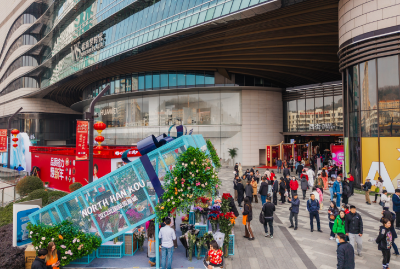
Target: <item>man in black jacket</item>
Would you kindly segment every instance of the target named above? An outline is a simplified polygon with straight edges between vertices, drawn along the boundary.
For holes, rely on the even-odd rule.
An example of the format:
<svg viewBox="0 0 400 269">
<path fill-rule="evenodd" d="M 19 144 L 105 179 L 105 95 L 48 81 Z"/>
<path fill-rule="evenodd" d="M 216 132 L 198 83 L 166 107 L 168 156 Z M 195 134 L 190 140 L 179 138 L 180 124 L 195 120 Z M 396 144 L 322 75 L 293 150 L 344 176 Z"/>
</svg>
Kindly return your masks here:
<svg viewBox="0 0 400 269">
<path fill-rule="evenodd" d="M 41 249 L 38 251 L 38 255 L 35 259 L 32 264 L 31 269 L 50 269 L 54 267 L 58 267 L 60 263 L 59 261 L 49 266 L 46 265 L 45 260 L 47 253 L 48 253 L 47 249 Z"/>
<path fill-rule="evenodd" d="M 285 180 L 286 190 L 288 194 L 288 198 L 290 198 L 290 192 L 291 194 L 290 185 L 290 179 L 288 174 L 285 178 Z M 286 167 L 285 169 L 287 169 Z"/>
<path fill-rule="evenodd" d="M 276 178 L 275 176 L 273 179 L 274 181 L 272 189 L 273 193 L 273 204 L 276 205 L 277 205 L 277 195 L 279 188 L 279 183 L 277 179 Z"/>
<path fill-rule="evenodd" d="M 355 241 L 357 244 L 357 250 L 358 256 L 362 257 L 362 244 L 363 226 L 363 222 L 361 216 L 356 212 L 356 208 L 354 205 L 350 206 L 350 213 L 348 213 L 345 217 L 345 231 L 347 236 L 349 236 L 350 243 L 354 249 Z"/>
<path fill-rule="evenodd" d="M 300 175 L 302 174 L 303 169 L 303 165 L 300 164 L 302 163 L 299 163 L 296 169 L 296 172 L 299 176 L 300 179 Z"/>
<path fill-rule="evenodd" d="M 250 203 L 252 203 L 253 197 L 253 188 L 250 181 L 248 181 L 246 186 L 245 189 L 245 194 L 247 198 L 248 196 Z"/>
<path fill-rule="evenodd" d="M 262 205 L 264 205 L 266 203 L 266 199 L 268 195 L 268 183 L 266 181 L 266 177 L 262 177 L 262 182 L 259 189 L 259 193 L 261 196 Z"/>
<path fill-rule="evenodd" d="M 286 178 L 289 174 L 290 176 L 290 171 L 286 165 L 283 170 L 283 177 Z"/>
<path fill-rule="evenodd" d="M 238 199 L 237 185 L 239 178 L 238 174 L 237 176 L 236 174 L 235 177 L 233 181 L 234 187 L 234 198 L 236 202 Z"/>
<path fill-rule="evenodd" d="M 265 237 L 268 237 L 273 238 L 273 213 L 275 210 L 275 206 L 272 202 L 271 204 L 271 199 L 272 198 L 268 197 L 265 204 L 263 205 L 262 210 L 264 214 L 264 223 Z M 268 232 L 268 227 L 269 225 L 270 235 Z"/>
<path fill-rule="evenodd" d="M 237 184 L 236 186 L 238 194 L 238 206 L 241 207 L 242 207 L 241 203 L 243 202 L 244 198 L 244 194 L 245 190 L 241 180 L 239 179 Z"/>
<path fill-rule="evenodd" d="M 347 243 L 346 241 L 346 237 L 347 236 L 342 233 L 338 233 L 337 235 L 339 239 L 339 244 L 337 250 L 337 260 L 338 264 L 337 265 L 337 269 L 354 269 L 355 267 L 354 253 L 354 249 L 351 244 Z"/>
</svg>

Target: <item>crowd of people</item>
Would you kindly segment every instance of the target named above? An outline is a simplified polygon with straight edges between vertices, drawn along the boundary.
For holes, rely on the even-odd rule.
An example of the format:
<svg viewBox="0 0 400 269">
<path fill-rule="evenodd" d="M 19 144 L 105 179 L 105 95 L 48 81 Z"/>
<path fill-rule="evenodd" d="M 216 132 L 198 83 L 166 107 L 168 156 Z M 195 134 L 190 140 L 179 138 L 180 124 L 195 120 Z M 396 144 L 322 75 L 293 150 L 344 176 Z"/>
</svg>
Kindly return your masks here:
<svg viewBox="0 0 400 269">
<path fill-rule="evenodd" d="M 338 173 L 341 169 L 337 168 L 334 172 L 328 171 L 327 167 L 319 168 L 317 172 L 310 168 L 306 169 L 301 162 L 296 163 L 295 173 L 292 168 L 293 162 L 287 162 L 290 166 L 281 163 L 278 158 L 278 172 L 283 174 L 278 178 L 274 171 L 267 169 L 262 175 L 254 168 L 248 169 L 242 174 L 239 164 L 235 164 L 233 185 L 235 198 L 240 208 L 244 202 L 243 216 L 247 216 L 245 227 L 245 237 L 251 240 L 255 240 L 250 224 L 253 218 L 252 204 L 258 203 L 258 194 L 261 198 L 262 207 L 260 221 L 264 225 L 265 237 L 273 238 L 274 224 L 273 226 L 274 212 L 278 205 L 278 194 L 281 206 L 286 203 L 290 203 L 289 214 L 290 228 L 298 230 L 298 217 L 301 202 L 298 193 L 299 188 L 304 201 L 307 197 L 306 205 L 310 221 L 310 231 L 314 233 L 314 221 L 317 225 L 316 231 L 323 233 L 320 222 L 320 213 L 324 208 L 324 200 L 329 200 L 329 205 L 327 209 L 330 233 L 329 240 L 336 240 L 337 250 L 338 269 L 355 268 L 355 254 L 362 258 L 363 242 L 363 221 L 355 205 L 349 204 L 349 200 L 354 194 L 354 178 L 350 173 L 344 178 Z M 394 213 L 389 210 L 390 204 L 390 198 L 383 186 L 383 180 L 379 177 L 374 186 L 375 200 L 370 202 L 370 194 L 372 187 L 371 180 L 367 178 L 361 188 L 365 193 L 366 204 L 378 203 L 376 198 L 380 197 L 379 203 L 382 207 L 382 215 L 380 219 L 381 224 L 376 242 L 383 258 L 382 265 L 384 269 L 389 268 L 389 264 L 391 255 L 400 255 L 394 240 L 398 237 L 396 230 L 400 230 L 400 189 L 396 189 L 392 197 L 393 209 Z M 393 246 L 394 253 L 390 254 Z"/>
</svg>

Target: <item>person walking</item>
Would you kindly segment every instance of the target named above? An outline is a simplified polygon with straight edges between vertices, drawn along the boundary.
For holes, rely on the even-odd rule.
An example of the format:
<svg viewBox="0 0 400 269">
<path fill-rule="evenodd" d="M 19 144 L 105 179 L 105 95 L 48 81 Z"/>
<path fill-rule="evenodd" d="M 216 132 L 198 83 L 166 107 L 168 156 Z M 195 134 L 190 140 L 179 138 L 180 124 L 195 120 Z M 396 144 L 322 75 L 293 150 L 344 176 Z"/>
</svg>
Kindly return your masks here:
<svg viewBox="0 0 400 269">
<path fill-rule="evenodd" d="M 261 176 L 258 170 L 257 169 L 254 175 L 258 185 L 258 183 L 259 183 Z"/>
<path fill-rule="evenodd" d="M 365 196 L 366 202 L 368 205 L 371 205 L 370 197 L 369 192 L 370 194 L 370 190 L 372 186 L 372 185 L 369 178 L 367 178 L 365 184 L 360 185 L 365 192 Z"/>
<path fill-rule="evenodd" d="M 252 171 L 254 176 L 255 172 L 255 166 L 253 166 L 250 170 L 251 173 Z"/>
<path fill-rule="evenodd" d="M 290 186 L 290 179 L 288 174 L 285 179 L 286 191 L 289 198 L 290 198 L 291 194 L 290 196 L 291 191 Z"/>
<path fill-rule="evenodd" d="M 315 174 L 313 170 L 312 169 L 308 169 L 307 171 L 308 179 L 309 186 L 312 188 L 314 184 L 314 178 Z"/>
<path fill-rule="evenodd" d="M 393 210 L 396 214 L 396 229 L 400 230 L 400 189 L 398 188 L 396 189 L 395 190 L 395 194 L 393 194 L 392 199 L 393 206 Z"/>
<path fill-rule="evenodd" d="M 336 219 L 339 214 L 339 211 L 336 205 L 332 200 L 330 203 L 330 206 L 328 210 L 328 215 L 329 227 L 331 231 L 330 234 L 330 240 L 334 240 L 335 238 L 335 234 L 333 231 L 333 229 L 334 223 Z"/>
<path fill-rule="evenodd" d="M 284 204 L 285 202 L 285 196 L 286 188 L 286 184 L 283 177 L 281 177 L 280 180 L 279 186 L 279 190 L 281 197 L 281 204 Z"/>
<path fill-rule="evenodd" d="M 393 255 L 398 256 L 399 256 L 399 252 L 396 243 L 395 245 L 395 240 L 397 237 L 397 233 L 394 226 L 395 214 L 391 212 L 390 212 L 388 207 L 385 207 L 383 212 L 382 213 L 382 217 L 380 221 L 383 223 L 383 219 L 388 219 L 391 223 L 390 232 L 391 230 L 392 236 L 392 244 L 394 251 Z"/>
<path fill-rule="evenodd" d="M 149 225 L 147 229 L 148 247 L 148 251 L 147 256 L 148 254 L 149 261 L 148 261 L 151 266 L 155 266 L 156 264 L 156 247 L 157 247 L 155 243 L 155 225 L 154 220 L 150 220 Z"/>
<path fill-rule="evenodd" d="M 256 180 L 255 177 L 253 177 L 251 183 L 251 185 L 253 189 L 253 198 L 255 203 L 258 203 L 258 198 L 257 189 L 258 185 Z"/>
<path fill-rule="evenodd" d="M 326 170 L 324 167 L 321 172 L 321 177 L 323 181 L 324 189 L 328 189 L 328 173 L 327 175 Z"/>
<path fill-rule="evenodd" d="M 292 173 L 293 172 L 294 164 L 294 159 L 292 158 L 290 158 L 289 162 L 289 166 Z"/>
<path fill-rule="evenodd" d="M 238 200 L 238 196 L 237 185 L 239 180 L 239 176 L 236 174 L 234 180 L 233 179 L 234 194 L 234 198 L 236 202 Z"/>
<path fill-rule="evenodd" d="M 351 194 L 349 196 L 355 195 L 354 194 L 354 177 L 350 174 L 352 173 L 348 172 L 348 176 L 349 184 L 351 190 Z"/>
<path fill-rule="evenodd" d="M 238 164 L 239 163 L 235 163 L 234 170 L 236 173 L 236 175 L 239 175 Z"/>
<path fill-rule="evenodd" d="M 356 212 L 356 208 L 353 204 L 350 207 L 350 213 L 346 215 L 345 220 L 345 228 L 346 234 L 349 238 L 350 243 L 355 249 L 355 243 L 357 243 L 357 250 L 358 256 L 362 257 L 362 244 L 363 226 L 363 222 L 361 216 Z"/>
<path fill-rule="evenodd" d="M 245 189 L 243 185 L 241 180 L 239 178 L 237 185 L 238 199 L 238 206 L 241 207 L 243 206 L 241 205 L 244 199 Z"/>
<path fill-rule="evenodd" d="M 283 172 L 282 171 L 282 160 L 279 158 L 278 157 L 277 164 L 277 173 Z"/>
<path fill-rule="evenodd" d="M 384 208 L 389 208 L 390 206 L 390 199 L 387 195 L 387 190 L 383 190 L 382 193 L 380 201 L 380 205 Z M 395 227 L 394 225 L 393 227 Z"/>
<path fill-rule="evenodd" d="M 267 180 L 272 180 L 271 175 L 271 173 L 268 168 L 267 169 L 264 174 L 267 178 Z"/>
<path fill-rule="evenodd" d="M 328 181 L 328 188 L 330 192 L 330 200 L 333 201 L 334 193 L 333 186 L 335 181 L 334 178 L 330 177 Z"/>
<path fill-rule="evenodd" d="M 300 179 L 300 175 L 302 174 L 304 168 L 303 165 L 302 166 L 300 162 L 298 162 L 298 164 L 296 168 L 296 172 L 299 176 Z"/>
<path fill-rule="evenodd" d="M 355 268 L 354 249 L 352 245 L 347 242 L 346 243 L 346 238 L 345 234 L 339 232 L 337 240 L 338 244 L 337 253 L 337 269 L 353 269 Z"/>
<path fill-rule="evenodd" d="M 309 213 L 310 220 L 310 224 L 311 232 L 315 231 L 314 230 L 313 227 L 313 219 L 315 218 L 317 222 L 317 227 L 318 231 L 322 233 L 320 226 L 319 210 L 320 206 L 318 200 L 316 199 L 314 194 L 312 194 L 311 193 L 310 198 L 307 202 L 307 209 Z"/>
<path fill-rule="evenodd" d="M 286 176 L 290 176 L 290 171 L 287 166 L 284 166 L 283 173 L 283 177 L 286 178 L 288 177 Z"/>
<path fill-rule="evenodd" d="M 253 188 L 251 184 L 251 181 L 247 181 L 247 184 L 245 188 L 245 195 L 248 199 L 249 198 L 250 203 L 252 203 L 253 195 Z"/>
<path fill-rule="evenodd" d="M 390 250 L 393 242 L 392 241 L 393 236 L 390 228 L 391 224 L 390 220 L 383 218 L 382 221 L 383 225 L 379 227 L 379 234 L 377 238 L 376 237 L 376 242 L 378 245 L 378 250 L 381 250 L 383 257 L 382 263 L 383 269 L 389 268 L 390 259 L 391 255 Z"/>
<path fill-rule="evenodd" d="M 266 181 L 266 177 L 264 177 L 266 176 L 262 177 L 262 181 L 260 186 L 258 194 L 259 193 L 261 197 L 262 206 L 263 205 L 266 203 L 266 199 L 268 195 L 268 183 Z"/>
<path fill-rule="evenodd" d="M 341 197 L 343 190 L 342 181 L 341 183 L 341 178 L 342 177 L 338 176 L 336 181 L 334 182 L 333 187 L 334 194 L 337 196 L 336 201 L 337 208 L 338 207 L 340 207 L 341 201 Z"/>
<path fill-rule="evenodd" d="M 245 236 L 244 237 L 249 239 L 250 240 L 254 240 L 254 236 L 250 224 L 252 220 L 252 209 L 251 202 L 249 198 L 250 197 L 246 197 L 244 201 L 244 207 L 243 216 L 246 216 L 245 232 Z"/>
<path fill-rule="evenodd" d="M 264 224 L 265 237 L 268 237 L 273 238 L 273 213 L 275 210 L 275 206 L 271 201 L 270 197 L 268 197 L 265 204 L 263 205 L 262 210 L 264 214 Z M 269 233 L 268 230 L 268 225 L 269 227 Z"/>
<path fill-rule="evenodd" d="M 345 231 L 345 217 L 346 215 L 344 210 L 341 210 L 335 220 L 332 228 L 332 232 L 335 234 L 343 233 L 343 234 L 347 233 Z"/>
<path fill-rule="evenodd" d="M 375 184 L 376 189 L 375 190 L 375 198 L 373 202 L 371 203 L 377 203 L 377 197 L 380 196 L 380 197 L 382 196 L 383 186 L 383 181 L 381 177 L 378 177 L 378 181 Z"/>
<path fill-rule="evenodd" d="M 293 198 L 296 193 L 297 196 L 297 190 L 299 186 L 299 185 L 295 177 L 293 176 L 291 181 L 290 182 L 290 188 L 292 196 Z"/>
<path fill-rule="evenodd" d="M 317 177 L 316 181 L 315 179 L 314 187 L 319 188 L 322 193 L 324 188 L 324 183 L 322 178 L 320 174 Z"/>
<path fill-rule="evenodd" d="M 303 200 L 305 200 L 306 196 L 306 192 L 308 188 L 308 182 L 305 176 L 302 176 L 301 181 L 301 187 L 303 195 Z"/>
<path fill-rule="evenodd" d="M 293 199 L 288 198 L 290 199 L 287 200 L 291 203 L 289 221 L 290 219 L 291 226 L 288 227 L 290 228 L 294 228 L 294 230 L 297 230 L 298 228 L 298 215 L 299 211 L 300 201 L 298 198 L 297 192 L 292 195 L 293 197 Z M 293 217 L 295 220 L 295 225 L 293 225 Z"/>
<path fill-rule="evenodd" d="M 273 185 L 272 189 L 273 193 L 273 203 L 276 207 L 278 199 L 277 198 L 277 194 L 279 190 L 279 183 L 277 179 L 275 178 L 277 177 L 273 177 Z"/>
<path fill-rule="evenodd" d="M 302 157 L 301 164 L 304 168 L 305 166 L 305 159 L 303 158 Z"/>
<path fill-rule="evenodd" d="M 162 239 L 161 250 L 161 268 L 166 269 L 171 269 L 172 264 L 172 260 L 174 249 L 174 240 L 176 240 L 175 230 L 170 227 L 171 222 L 171 218 L 166 218 L 164 222 L 165 226 L 160 229 L 159 234 L 159 239 Z"/>
<path fill-rule="evenodd" d="M 243 170 L 240 162 L 238 165 L 239 178 L 240 177 L 244 176 L 243 175 Z"/>
</svg>

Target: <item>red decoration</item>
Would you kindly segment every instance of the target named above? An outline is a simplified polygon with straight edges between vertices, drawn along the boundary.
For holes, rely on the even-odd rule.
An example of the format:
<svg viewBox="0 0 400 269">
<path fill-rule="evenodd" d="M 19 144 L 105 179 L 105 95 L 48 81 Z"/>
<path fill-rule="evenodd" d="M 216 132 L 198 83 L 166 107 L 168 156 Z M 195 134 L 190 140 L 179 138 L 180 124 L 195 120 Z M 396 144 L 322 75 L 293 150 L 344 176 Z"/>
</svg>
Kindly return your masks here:
<svg viewBox="0 0 400 269">
<path fill-rule="evenodd" d="M 99 143 L 100 144 L 104 141 L 104 137 L 102 136 L 97 136 L 95 139 L 95 141 Z"/>
<path fill-rule="evenodd" d="M 20 133 L 19 130 L 15 129 L 14 128 L 11 132 L 11 134 L 15 137 Z"/>
<path fill-rule="evenodd" d="M 97 134 L 101 135 L 101 133 L 105 128 L 106 130 L 106 124 L 100 121 L 98 122 L 96 122 L 93 127 L 94 127 L 94 129 L 99 133 Z"/>
<path fill-rule="evenodd" d="M 231 193 L 224 193 L 222 197 L 224 199 L 228 199 L 232 197 L 230 194 Z"/>
<path fill-rule="evenodd" d="M 12 137 L 12 141 L 17 142 L 18 140 L 18 138 L 14 137 L 13 139 Z"/>
<path fill-rule="evenodd" d="M 101 154 L 101 150 L 104 148 L 100 145 L 95 148 L 97 149 L 99 154 Z"/>
<path fill-rule="evenodd" d="M 19 144 L 13 144 L 13 146 L 15 149 L 18 145 Z"/>
</svg>

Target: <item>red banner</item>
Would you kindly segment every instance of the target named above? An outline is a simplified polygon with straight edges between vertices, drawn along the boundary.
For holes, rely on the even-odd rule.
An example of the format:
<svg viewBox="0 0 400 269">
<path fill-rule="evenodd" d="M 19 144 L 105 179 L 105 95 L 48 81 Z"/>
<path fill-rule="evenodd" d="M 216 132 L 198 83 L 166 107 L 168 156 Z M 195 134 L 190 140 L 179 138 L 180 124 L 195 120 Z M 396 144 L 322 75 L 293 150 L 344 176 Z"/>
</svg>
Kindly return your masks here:
<svg viewBox="0 0 400 269">
<path fill-rule="evenodd" d="M 269 146 L 267 146 L 267 162 L 270 162 L 271 154 L 271 149 L 270 151 L 271 147 Z"/>
<path fill-rule="evenodd" d="M 77 122 L 76 135 L 76 160 L 87 160 L 88 158 L 88 121 L 82 121 L 78 120 Z"/>
<path fill-rule="evenodd" d="M 7 129 L 0 129 L 0 152 L 7 152 Z"/>
</svg>

